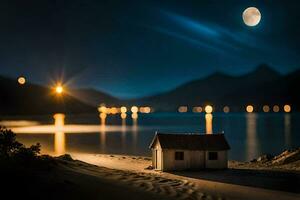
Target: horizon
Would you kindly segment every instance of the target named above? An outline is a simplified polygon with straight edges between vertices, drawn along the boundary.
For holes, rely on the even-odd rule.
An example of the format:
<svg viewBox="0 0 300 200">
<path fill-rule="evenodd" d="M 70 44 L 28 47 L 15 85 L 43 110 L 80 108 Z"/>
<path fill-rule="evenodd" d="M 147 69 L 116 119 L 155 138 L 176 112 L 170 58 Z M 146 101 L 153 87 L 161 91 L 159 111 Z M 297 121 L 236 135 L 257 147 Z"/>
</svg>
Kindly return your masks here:
<svg viewBox="0 0 300 200">
<path fill-rule="evenodd" d="M 221 71 L 216 71 L 204 76 L 183 82 L 171 88 L 164 90 L 159 91 L 155 93 L 151 93 L 147 95 L 143 96 L 129 96 L 131 97 L 126 96 L 124 97 L 120 96 L 116 96 L 108 91 L 102 90 L 91 86 L 83 87 L 78 86 L 76 87 L 70 87 L 68 88 L 72 90 L 81 89 L 94 90 L 105 94 L 111 96 L 120 100 L 132 100 L 136 99 L 145 98 L 158 95 L 172 91 L 176 89 L 177 88 L 195 81 L 199 81 L 204 80 L 214 75 L 224 75 L 232 77 L 241 77 L 255 72 L 262 68 L 265 68 L 269 70 L 277 73 L 281 76 L 285 76 L 291 74 L 292 74 L 300 70 L 300 69 L 296 69 L 292 71 L 284 73 L 275 69 L 271 66 L 265 63 L 261 63 L 249 71 L 242 73 L 236 74 L 232 74 Z M 50 84 L 44 84 L 36 82 L 31 82 L 27 80 L 25 81 L 30 84 L 39 85 L 45 87 L 52 87 L 48 85 Z M 13 80 L 17 80 L 18 77 L 4 76 L 0 74 L 0 77 L 8 78 Z"/>
</svg>

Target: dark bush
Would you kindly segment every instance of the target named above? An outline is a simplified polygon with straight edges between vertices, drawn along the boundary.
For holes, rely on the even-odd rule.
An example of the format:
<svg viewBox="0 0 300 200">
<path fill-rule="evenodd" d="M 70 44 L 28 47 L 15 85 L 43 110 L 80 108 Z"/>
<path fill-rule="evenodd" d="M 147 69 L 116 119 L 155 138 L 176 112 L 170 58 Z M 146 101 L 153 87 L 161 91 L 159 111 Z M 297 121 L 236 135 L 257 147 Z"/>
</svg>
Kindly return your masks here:
<svg viewBox="0 0 300 200">
<path fill-rule="evenodd" d="M 28 148 L 24 145 L 16 140 L 16 134 L 15 134 L 10 130 L 3 127 L 0 127 L 0 160 L 19 161 L 31 161 L 37 158 L 41 147 L 39 143 Z"/>
</svg>

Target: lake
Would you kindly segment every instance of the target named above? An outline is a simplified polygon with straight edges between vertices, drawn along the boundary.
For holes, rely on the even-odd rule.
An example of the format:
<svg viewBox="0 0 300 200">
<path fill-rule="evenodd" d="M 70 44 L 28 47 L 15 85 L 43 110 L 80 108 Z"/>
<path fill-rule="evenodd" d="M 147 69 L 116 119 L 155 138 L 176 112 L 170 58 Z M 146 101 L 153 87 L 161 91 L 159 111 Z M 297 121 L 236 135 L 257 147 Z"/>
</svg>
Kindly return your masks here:
<svg viewBox="0 0 300 200">
<path fill-rule="evenodd" d="M 231 147 L 229 154 L 229 159 L 234 160 L 247 161 L 266 153 L 277 154 L 286 149 L 300 147 L 300 114 L 296 113 L 215 113 L 211 114 L 173 113 L 152 113 L 150 114 L 139 114 L 137 118 L 132 118 L 129 113 L 125 119 L 121 119 L 120 115 L 109 115 L 105 119 L 101 119 L 96 115 L 70 115 L 56 114 L 55 116 L 23 117 L 18 117 L 2 118 L 0 125 L 4 125 L 13 129 L 17 134 L 17 139 L 26 145 L 30 145 L 39 142 L 42 146 L 42 153 L 56 155 L 67 153 L 88 153 L 123 154 L 149 156 L 151 152 L 148 147 L 156 131 L 164 133 L 224 133 Z"/>
</svg>

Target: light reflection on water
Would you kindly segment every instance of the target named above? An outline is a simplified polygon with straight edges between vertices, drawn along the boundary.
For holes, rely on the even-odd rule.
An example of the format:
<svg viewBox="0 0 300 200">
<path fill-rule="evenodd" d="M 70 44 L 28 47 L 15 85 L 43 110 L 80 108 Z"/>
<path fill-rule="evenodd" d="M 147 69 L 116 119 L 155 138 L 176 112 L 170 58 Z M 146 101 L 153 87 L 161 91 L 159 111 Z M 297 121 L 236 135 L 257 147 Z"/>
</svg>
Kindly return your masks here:
<svg viewBox="0 0 300 200">
<path fill-rule="evenodd" d="M 189 132 L 206 133 L 219 133 L 224 131 L 227 138 L 231 146 L 231 150 L 229 153 L 229 158 L 239 160 L 250 160 L 264 153 L 278 153 L 287 148 L 296 147 L 300 146 L 300 135 L 295 131 L 300 129 L 298 122 L 300 118 L 299 114 L 264 114 L 250 113 L 228 114 L 214 113 L 213 115 L 197 114 L 178 114 L 171 113 L 167 114 L 156 114 L 142 115 L 132 118 L 130 114 L 125 118 L 118 115 L 110 116 L 105 116 L 105 118 L 91 116 L 82 118 L 67 116 L 60 114 L 55 114 L 53 125 L 45 124 L 40 124 L 35 126 L 11 127 L 17 134 L 18 139 L 28 146 L 39 141 L 42 146 L 42 153 L 58 155 L 71 152 L 88 153 L 127 154 L 140 155 L 151 155 L 148 147 L 156 131 L 176 133 Z M 90 121 L 92 124 L 80 124 L 81 120 L 82 122 Z M 68 123 L 64 124 L 65 116 Z"/>
<path fill-rule="evenodd" d="M 285 141 L 285 145 L 289 147 L 290 145 L 291 147 L 291 115 L 289 114 L 284 114 L 284 129 Z"/>
<path fill-rule="evenodd" d="M 66 153 L 66 150 L 65 133 L 61 131 L 59 131 L 63 128 L 64 124 L 65 115 L 60 113 L 53 115 L 54 121 L 55 119 L 54 125 L 57 130 L 54 134 L 54 154 L 57 155 L 61 155 Z"/>
<path fill-rule="evenodd" d="M 206 129 L 206 133 L 209 134 L 213 134 L 213 128 L 212 124 L 213 116 L 212 114 L 205 114 Z"/>
<path fill-rule="evenodd" d="M 247 140 L 246 148 L 246 152 L 245 150 L 246 156 L 246 160 L 250 160 L 259 156 L 258 151 L 259 153 L 259 145 L 257 139 L 257 131 L 256 133 L 257 125 L 257 114 L 255 113 L 247 113 L 246 116 L 246 127 L 247 125 L 246 131 L 247 137 L 246 142 Z"/>
</svg>

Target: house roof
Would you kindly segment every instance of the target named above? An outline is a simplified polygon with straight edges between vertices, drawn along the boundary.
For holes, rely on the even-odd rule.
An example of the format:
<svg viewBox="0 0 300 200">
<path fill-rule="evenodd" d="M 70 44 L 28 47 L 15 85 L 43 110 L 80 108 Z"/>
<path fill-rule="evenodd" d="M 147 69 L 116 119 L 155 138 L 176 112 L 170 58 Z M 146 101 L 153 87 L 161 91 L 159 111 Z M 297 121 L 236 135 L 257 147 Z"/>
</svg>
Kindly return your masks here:
<svg viewBox="0 0 300 200">
<path fill-rule="evenodd" d="M 151 143 L 149 147 L 149 148 L 153 148 L 153 147 L 158 139 L 162 149 L 171 149 L 192 150 L 206 150 L 215 151 L 224 150 L 228 150 L 231 148 L 230 147 L 224 135 L 225 134 L 170 134 L 156 133 L 156 134 Z"/>
</svg>

